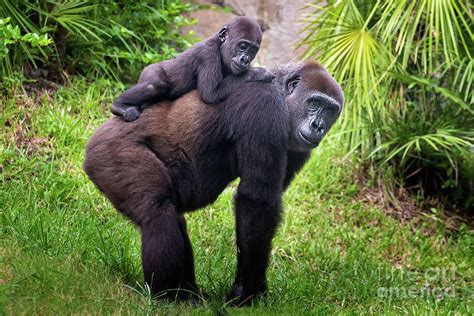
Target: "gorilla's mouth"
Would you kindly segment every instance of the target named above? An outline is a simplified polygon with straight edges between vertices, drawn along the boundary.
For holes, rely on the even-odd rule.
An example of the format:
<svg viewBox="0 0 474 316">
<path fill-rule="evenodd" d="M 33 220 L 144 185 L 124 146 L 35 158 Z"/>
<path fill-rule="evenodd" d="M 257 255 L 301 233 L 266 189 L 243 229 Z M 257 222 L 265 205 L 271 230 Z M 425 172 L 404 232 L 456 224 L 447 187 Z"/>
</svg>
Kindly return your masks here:
<svg viewBox="0 0 474 316">
<path fill-rule="evenodd" d="M 245 66 L 244 66 L 239 63 L 232 60 L 231 64 L 232 72 L 239 74 L 247 70 L 249 68 Z"/>
<path fill-rule="evenodd" d="M 302 131 L 298 131 L 299 137 L 308 145 L 312 147 L 316 147 L 319 143 L 319 140 L 312 140 L 310 139 L 302 133 L 300 132 Z"/>
</svg>

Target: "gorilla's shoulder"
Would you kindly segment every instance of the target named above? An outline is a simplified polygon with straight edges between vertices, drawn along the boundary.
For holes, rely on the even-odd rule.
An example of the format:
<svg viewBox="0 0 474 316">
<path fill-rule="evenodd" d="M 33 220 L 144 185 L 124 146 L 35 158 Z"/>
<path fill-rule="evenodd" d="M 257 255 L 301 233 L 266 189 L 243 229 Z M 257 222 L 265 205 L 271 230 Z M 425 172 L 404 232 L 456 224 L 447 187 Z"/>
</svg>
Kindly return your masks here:
<svg viewBox="0 0 474 316">
<path fill-rule="evenodd" d="M 226 124 L 232 127 L 232 131 L 234 135 L 248 135 L 254 138 L 261 137 L 271 137 L 277 140 L 284 139 L 285 142 L 290 130 L 290 118 L 288 109 L 285 102 L 285 99 L 280 87 L 275 84 L 259 82 L 249 82 L 243 84 L 236 88 L 226 100 L 223 108 Z"/>
<path fill-rule="evenodd" d="M 231 112 L 246 112 L 248 111 L 254 115 L 257 115 L 261 112 L 276 112 L 287 113 L 287 109 L 285 103 L 284 96 L 277 85 L 272 83 L 254 82 L 245 82 L 235 88 L 229 96 L 224 102 L 225 110 Z"/>
</svg>

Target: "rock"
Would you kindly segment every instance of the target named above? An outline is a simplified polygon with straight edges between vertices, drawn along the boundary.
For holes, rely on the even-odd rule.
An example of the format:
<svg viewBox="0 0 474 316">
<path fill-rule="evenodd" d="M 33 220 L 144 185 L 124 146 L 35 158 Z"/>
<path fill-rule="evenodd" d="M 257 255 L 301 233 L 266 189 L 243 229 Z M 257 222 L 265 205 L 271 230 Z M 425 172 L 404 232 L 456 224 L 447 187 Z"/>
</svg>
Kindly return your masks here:
<svg viewBox="0 0 474 316">
<path fill-rule="evenodd" d="M 299 60 L 303 50 L 301 49 L 295 49 L 296 43 L 304 36 L 298 33 L 306 26 L 300 21 L 305 15 L 312 11 L 304 6 L 308 3 L 308 0 L 293 0 L 290 5 L 287 0 L 223 0 L 219 1 L 213 0 L 195 0 L 194 3 L 209 4 L 207 7 L 191 13 L 190 17 L 198 19 L 198 24 L 191 27 L 199 37 L 205 38 L 213 34 L 218 31 L 220 27 L 233 17 L 237 15 L 245 15 L 254 18 L 258 20 L 264 32 L 261 48 L 253 65 L 263 65 L 268 67 L 272 67 L 286 62 Z M 226 8 L 229 12 L 225 12 L 222 8 Z"/>
</svg>

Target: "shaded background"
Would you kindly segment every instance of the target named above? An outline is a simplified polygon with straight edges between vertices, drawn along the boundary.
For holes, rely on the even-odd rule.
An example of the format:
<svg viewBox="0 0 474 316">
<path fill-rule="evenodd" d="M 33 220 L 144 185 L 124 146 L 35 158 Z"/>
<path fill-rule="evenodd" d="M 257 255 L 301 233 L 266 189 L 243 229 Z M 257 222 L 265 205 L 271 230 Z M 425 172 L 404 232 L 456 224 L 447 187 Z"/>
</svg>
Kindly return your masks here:
<svg viewBox="0 0 474 316">
<path fill-rule="evenodd" d="M 292 1 L 278 0 L 226 0 L 222 1 L 210 0 L 194 0 L 193 3 L 205 4 L 207 8 L 202 8 L 194 12 L 190 13 L 190 17 L 198 19 L 198 23 L 190 28 L 200 37 L 208 37 L 213 34 L 230 19 L 237 15 L 245 15 L 256 19 L 260 24 L 264 33 L 261 47 L 257 55 L 254 63 L 266 66 L 271 67 L 294 60 L 298 60 L 304 50 L 296 48 L 297 41 L 302 37 L 300 33 L 304 26 L 302 19 L 304 15 L 312 11 L 306 7 L 308 0 L 296 0 Z"/>
</svg>

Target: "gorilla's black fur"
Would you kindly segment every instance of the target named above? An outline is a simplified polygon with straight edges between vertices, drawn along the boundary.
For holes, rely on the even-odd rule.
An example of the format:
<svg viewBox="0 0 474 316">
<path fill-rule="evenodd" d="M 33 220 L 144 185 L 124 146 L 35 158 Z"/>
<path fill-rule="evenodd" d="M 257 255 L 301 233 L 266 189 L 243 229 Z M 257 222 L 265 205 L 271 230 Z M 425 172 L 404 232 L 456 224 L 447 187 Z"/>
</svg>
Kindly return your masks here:
<svg viewBox="0 0 474 316">
<path fill-rule="evenodd" d="M 250 64 L 258 51 L 262 37 L 261 29 L 255 20 L 247 17 L 235 17 L 216 34 L 200 42 L 173 59 L 149 65 L 142 72 L 137 84 L 121 94 L 111 107 L 111 111 L 116 115 L 122 116 L 125 121 L 132 121 L 139 117 L 143 105 L 163 99 L 175 99 L 194 89 L 198 90 L 203 101 L 210 104 L 224 99 L 230 92 L 228 82 L 233 78 L 226 78 L 230 75 L 239 76 L 249 71 Z M 271 82 L 273 75 L 266 68 L 252 68 L 250 72 L 246 74 L 248 81 L 266 81 Z"/>
<path fill-rule="evenodd" d="M 272 239 L 280 219 L 282 192 L 309 157 L 311 149 L 317 146 L 339 115 L 343 102 L 342 91 L 337 83 L 318 63 L 304 63 L 281 68 L 276 71 L 275 83 L 248 83 L 239 78 L 235 79 L 231 95 L 217 107 L 209 107 L 201 101 L 194 91 L 175 101 L 167 101 L 146 110 L 138 120 L 128 123 L 113 117 L 99 128 L 89 142 L 84 167 L 89 177 L 110 200 L 117 209 L 139 226 L 142 236 L 142 260 L 145 278 L 154 293 L 171 289 L 197 290 L 194 273 L 193 255 L 185 224 L 184 213 L 211 204 L 231 181 L 240 176 L 240 182 L 235 196 L 238 268 L 235 282 L 229 297 L 239 304 L 249 302 L 253 297 L 266 292 L 266 275 Z M 179 295 L 187 295 L 180 290 Z"/>
</svg>

